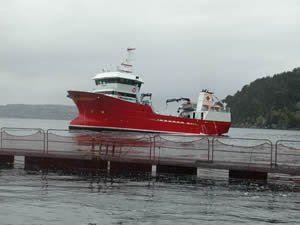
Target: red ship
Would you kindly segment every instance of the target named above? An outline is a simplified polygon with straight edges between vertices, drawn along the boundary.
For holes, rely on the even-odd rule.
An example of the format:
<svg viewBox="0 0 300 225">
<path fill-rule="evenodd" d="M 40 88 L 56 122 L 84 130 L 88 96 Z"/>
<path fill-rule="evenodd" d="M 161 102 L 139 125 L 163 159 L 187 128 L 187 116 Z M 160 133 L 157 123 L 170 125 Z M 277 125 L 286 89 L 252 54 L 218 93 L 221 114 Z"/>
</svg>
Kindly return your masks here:
<svg viewBox="0 0 300 225">
<path fill-rule="evenodd" d="M 69 129 L 105 130 L 133 131 L 142 132 L 172 133 L 187 134 L 214 135 L 226 134 L 230 128 L 231 122 L 231 118 L 230 113 L 224 102 L 215 102 L 213 93 L 207 90 L 202 90 L 199 95 L 197 102 L 193 103 L 189 98 L 180 98 L 168 99 L 165 103 L 184 101 L 178 109 L 178 116 L 166 115 L 156 113 L 153 109 L 151 103 L 151 93 L 140 93 L 141 86 L 143 82 L 140 76 L 133 74 L 132 69 L 132 55 L 135 48 L 128 48 L 128 58 L 120 65 L 116 71 L 104 71 L 93 78 L 97 87 L 93 92 L 77 91 L 68 91 L 68 95 L 75 103 L 80 114 L 70 122 Z"/>
</svg>

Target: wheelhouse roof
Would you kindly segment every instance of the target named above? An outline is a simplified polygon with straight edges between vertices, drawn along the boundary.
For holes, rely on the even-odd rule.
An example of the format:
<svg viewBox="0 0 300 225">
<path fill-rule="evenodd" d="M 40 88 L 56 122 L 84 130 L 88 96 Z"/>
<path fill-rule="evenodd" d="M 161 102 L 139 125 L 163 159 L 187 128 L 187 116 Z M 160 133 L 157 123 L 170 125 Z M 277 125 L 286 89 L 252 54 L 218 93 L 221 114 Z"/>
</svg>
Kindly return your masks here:
<svg viewBox="0 0 300 225">
<path fill-rule="evenodd" d="M 108 78 L 122 78 L 136 81 L 140 83 L 143 83 L 142 79 L 137 75 L 129 73 L 123 72 L 116 71 L 112 72 L 105 72 L 98 74 L 92 78 L 94 79 L 92 80 L 98 80 Z"/>
</svg>

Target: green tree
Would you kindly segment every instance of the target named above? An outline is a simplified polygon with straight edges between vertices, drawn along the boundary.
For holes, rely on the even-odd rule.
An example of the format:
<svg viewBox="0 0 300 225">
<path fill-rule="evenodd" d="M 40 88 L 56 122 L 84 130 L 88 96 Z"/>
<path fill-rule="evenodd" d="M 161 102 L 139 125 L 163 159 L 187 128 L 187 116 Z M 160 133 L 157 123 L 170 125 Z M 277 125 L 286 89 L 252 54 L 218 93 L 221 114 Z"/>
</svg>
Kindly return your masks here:
<svg viewBox="0 0 300 225">
<path fill-rule="evenodd" d="M 299 111 L 300 111 L 300 101 L 298 101 L 295 106 L 296 110 Z"/>
<path fill-rule="evenodd" d="M 261 115 L 257 117 L 256 120 L 256 126 L 262 128 L 264 128 L 266 124 L 266 119 Z"/>
</svg>

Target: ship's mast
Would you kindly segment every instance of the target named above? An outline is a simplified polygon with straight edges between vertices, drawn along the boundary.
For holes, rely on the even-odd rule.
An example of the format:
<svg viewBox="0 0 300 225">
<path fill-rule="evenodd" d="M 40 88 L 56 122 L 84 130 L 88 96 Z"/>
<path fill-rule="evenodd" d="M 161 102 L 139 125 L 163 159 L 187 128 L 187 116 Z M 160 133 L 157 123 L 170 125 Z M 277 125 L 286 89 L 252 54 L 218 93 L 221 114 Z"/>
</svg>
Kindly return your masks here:
<svg viewBox="0 0 300 225">
<path fill-rule="evenodd" d="M 125 61 L 121 63 L 122 64 L 118 67 L 118 71 L 122 72 L 131 73 L 133 72 L 133 63 L 132 65 L 134 58 L 134 53 L 136 49 L 134 48 L 127 48 L 127 51 L 128 55 Z"/>
</svg>

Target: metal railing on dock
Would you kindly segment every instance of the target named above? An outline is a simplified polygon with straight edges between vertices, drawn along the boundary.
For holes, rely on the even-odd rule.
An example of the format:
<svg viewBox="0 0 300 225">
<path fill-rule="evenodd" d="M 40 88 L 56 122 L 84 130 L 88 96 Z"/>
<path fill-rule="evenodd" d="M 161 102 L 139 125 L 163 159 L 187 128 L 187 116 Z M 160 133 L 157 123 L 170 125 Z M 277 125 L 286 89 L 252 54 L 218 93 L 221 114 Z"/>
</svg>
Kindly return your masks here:
<svg viewBox="0 0 300 225">
<path fill-rule="evenodd" d="M 194 167 L 225 168 L 240 168 L 242 169 L 253 168 L 264 171 L 268 171 L 289 173 L 289 171 L 300 175 L 300 141 L 294 140 L 279 140 L 274 143 L 267 139 L 197 136 L 172 135 L 143 133 L 107 132 L 73 131 L 57 129 L 49 129 L 45 131 L 39 128 L 13 128 L 5 127 L 0 129 L 0 155 L 38 156 L 60 158 L 89 159 L 96 159 L 109 161 L 128 162 L 135 162 L 154 165 L 174 165 Z"/>
<path fill-rule="evenodd" d="M 234 163 L 261 164 L 269 164 L 271 167 L 273 163 L 273 146 L 271 141 L 267 139 L 240 138 L 224 137 L 214 137 L 212 141 L 212 161 L 226 161 Z M 234 155 L 236 157 L 231 157 Z"/>
<path fill-rule="evenodd" d="M 275 155 L 274 164 L 278 166 L 299 166 L 300 162 L 300 141 L 292 140 L 277 140 L 275 144 Z"/>
<path fill-rule="evenodd" d="M 11 152 L 15 152 L 16 154 L 20 154 L 24 153 L 25 154 L 29 152 L 33 153 L 44 154 L 45 152 L 46 137 L 45 132 L 43 129 L 37 128 L 19 128 L 3 127 L 0 131 L 1 132 L 0 145 L 2 151 L 8 148 Z"/>
</svg>

